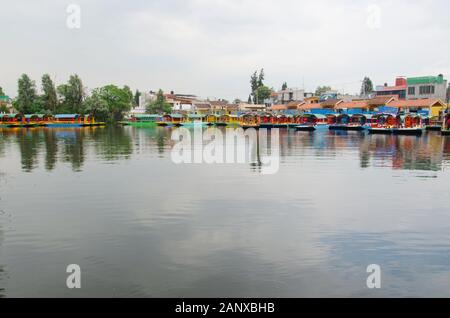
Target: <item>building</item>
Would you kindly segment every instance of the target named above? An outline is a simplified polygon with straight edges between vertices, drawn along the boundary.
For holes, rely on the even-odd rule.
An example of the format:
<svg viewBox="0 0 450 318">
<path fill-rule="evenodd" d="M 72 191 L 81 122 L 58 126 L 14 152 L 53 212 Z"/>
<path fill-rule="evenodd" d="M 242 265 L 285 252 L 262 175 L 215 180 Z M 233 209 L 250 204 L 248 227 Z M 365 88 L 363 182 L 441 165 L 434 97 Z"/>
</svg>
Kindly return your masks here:
<svg viewBox="0 0 450 318">
<path fill-rule="evenodd" d="M 294 88 L 286 88 L 288 89 L 278 91 L 276 101 L 281 104 L 285 104 L 294 101 L 303 101 L 305 98 L 305 91 L 304 89 Z"/>
<path fill-rule="evenodd" d="M 130 112 L 132 114 L 145 114 L 147 105 L 156 100 L 156 93 L 152 91 L 148 91 L 150 92 L 142 92 L 139 98 L 139 102 L 137 106 L 133 108 Z"/>
<path fill-rule="evenodd" d="M 442 101 L 446 101 L 447 97 L 447 80 L 445 80 L 442 74 L 437 76 L 433 76 L 413 77 L 407 78 L 407 90 L 406 99 L 439 99 Z"/>
<path fill-rule="evenodd" d="M 400 112 L 404 112 L 406 113 L 411 112 L 422 113 L 429 116 L 434 117 L 440 116 L 446 107 L 445 103 L 439 99 L 418 99 L 414 100 L 394 100 L 389 102 L 386 106 L 390 107 L 394 107 L 398 108 Z"/>
<path fill-rule="evenodd" d="M 378 96 L 396 96 L 398 100 L 399 99 L 406 99 L 407 87 L 407 81 L 408 80 L 403 77 L 397 77 L 395 81 L 395 85 L 394 86 L 390 86 L 386 83 L 382 86 L 377 86 L 375 92 L 377 97 Z"/>
</svg>

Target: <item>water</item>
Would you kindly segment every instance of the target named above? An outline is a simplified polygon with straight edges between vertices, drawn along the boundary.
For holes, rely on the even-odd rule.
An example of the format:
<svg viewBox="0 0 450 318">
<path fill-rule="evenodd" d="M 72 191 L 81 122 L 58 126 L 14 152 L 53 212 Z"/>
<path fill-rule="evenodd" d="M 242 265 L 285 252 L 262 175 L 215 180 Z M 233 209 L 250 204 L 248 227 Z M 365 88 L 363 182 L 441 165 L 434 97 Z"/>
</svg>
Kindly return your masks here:
<svg viewBox="0 0 450 318">
<path fill-rule="evenodd" d="M 368 135 L 359 132 L 335 133 L 323 130 L 314 133 L 280 130 L 281 154 L 279 172 L 272 175 L 263 175 L 259 163 L 214 165 L 200 164 L 174 164 L 171 158 L 171 128 L 119 128 L 0 130 L 0 295 L 8 297 L 261 297 L 361 297 L 450 296 L 450 138 L 427 132 L 423 137 Z M 82 270 L 82 289 L 70 290 L 66 287 L 66 266 L 78 263 Z M 379 264 L 382 269 L 382 289 L 369 291 L 366 286 L 368 264 Z"/>
</svg>

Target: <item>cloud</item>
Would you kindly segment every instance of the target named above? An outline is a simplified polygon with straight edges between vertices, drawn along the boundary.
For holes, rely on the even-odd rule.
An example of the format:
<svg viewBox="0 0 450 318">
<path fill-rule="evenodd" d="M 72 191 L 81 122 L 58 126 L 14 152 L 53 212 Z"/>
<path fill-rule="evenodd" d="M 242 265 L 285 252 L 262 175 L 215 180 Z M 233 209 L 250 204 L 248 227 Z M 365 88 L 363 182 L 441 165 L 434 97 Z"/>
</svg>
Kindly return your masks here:
<svg viewBox="0 0 450 318">
<path fill-rule="evenodd" d="M 126 3 L 118 1 L 65 1 L 45 0 L 37 2 L 20 1 L 5 3 L 0 14 L 3 42 L 7 44 L 0 60 L 1 77 L 0 83 L 11 95 L 15 95 L 17 78 L 25 71 L 37 80 L 46 72 L 56 76 L 59 83 L 65 81 L 71 73 L 79 73 L 86 85 L 93 87 L 111 83 L 142 89 L 162 89 L 208 96 L 245 99 L 248 95 L 249 75 L 256 69 L 265 67 L 267 85 L 277 88 L 286 80 L 291 86 L 302 86 L 313 91 L 316 86 L 327 84 L 350 93 L 357 92 L 363 77 L 369 75 L 376 84 L 392 82 L 397 75 L 423 75 L 443 73 L 450 76 L 449 45 L 447 39 L 450 34 L 450 23 L 446 16 L 450 5 L 445 0 L 387 1 L 335 1 L 207 0 L 131 1 Z M 66 28 L 66 6 L 72 2 L 81 5 L 82 28 L 77 31 Z M 368 22 L 374 6 L 379 8 L 379 27 L 373 29 Z"/>
</svg>

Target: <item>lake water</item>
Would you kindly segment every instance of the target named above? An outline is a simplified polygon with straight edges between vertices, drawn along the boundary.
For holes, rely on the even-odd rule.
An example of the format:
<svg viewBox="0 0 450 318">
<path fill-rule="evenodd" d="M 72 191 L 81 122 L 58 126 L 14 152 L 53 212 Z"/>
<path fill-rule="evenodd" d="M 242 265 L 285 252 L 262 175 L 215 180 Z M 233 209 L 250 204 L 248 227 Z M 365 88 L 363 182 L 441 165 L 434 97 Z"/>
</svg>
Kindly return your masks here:
<svg viewBox="0 0 450 318">
<path fill-rule="evenodd" d="M 0 295 L 7 297 L 246 297 L 361 297 L 450 296 L 450 138 L 430 132 L 421 137 L 370 135 L 359 132 L 331 132 L 325 129 L 312 133 L 280 130 L 280 167 L 276 174 L 262 174 L 259 162 L 240 164 L 175 164 L 171 157 L 171 128 L 114 127 L 110 128 L 50 129 L 0 129 Z M 70 263 L 81 266 L 81 289 L 68 289 L 66 268 Z M 381 268 L 381 289 L 368 289 L 366 267 L 377 263 Z"/>
</svg>

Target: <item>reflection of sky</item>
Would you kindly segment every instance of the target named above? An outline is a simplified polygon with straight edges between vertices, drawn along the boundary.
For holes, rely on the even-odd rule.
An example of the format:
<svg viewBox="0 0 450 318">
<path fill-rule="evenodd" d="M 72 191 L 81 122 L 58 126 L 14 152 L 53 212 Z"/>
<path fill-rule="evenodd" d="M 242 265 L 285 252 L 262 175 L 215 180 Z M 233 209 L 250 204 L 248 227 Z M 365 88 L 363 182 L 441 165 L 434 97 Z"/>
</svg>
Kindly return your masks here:
<svg viewBox="0 0 450 318">
<path fill-rule="evenodd" d="M 74 172 L 71 165 L 61 162 L 52 170 L 45 170 L 45 148 L 41 147 L 37 153 L 37 166 L 30 172 L 22 172 L 20 147 L 14 136 L 6 140 L 5 156 L 0 157 L 0 171 L 5 173 L 4 181 L 0 183 L 1 195 L 0 208 L 10 215 L 8 222 L 0 218 L 3 235 L 0 263 L 8 277 L 0 276 L 0 286 L 10 296 L 278 296 L 408 296 L 449 295 L 445 285 L 450 283 L 448 201 L 448 171 L 440 169 L 434 171 L 393 169 L 391 151 L 377 156 L 378 147 L 399 147 L 412 140 L 402 139 L 393 143 L 387 139 L 352 134 L 336 135 L 325 131 L 315 135 L 295 133 L 282 134 L 281 168 L 276 175 L 262 175 L 245 165 L 175 165 L 170 160 L 168 131 L 126 127 L 126 138 L 111 135 L 100 137 L 86 134 L 84 141 L 84 161 L 81 169 Z M 85 279 L 82 290 L 73 292 L 65 289 L 65 265 L 80 263 Z M 383 290 L 374 292 L 365 289 L 366 266 L 373 263 L 381 264 L 383 272 Z M 400 157 L 418 150 L 411 160 L 435 149 L 413 139 L 412 148 L 399 149 Z M 368 153 L 370 165 L 361 168 L 361 153 Z M 443 139 L 437 135 L 432 146 L 443 150 Z M 432 152 L 436 167 L 446 157 Z M 113 139 L 125 142 L 120 149 L 112 146 Z M 161 154 L 161 138 L 166 141 Z"/>
</svg>

